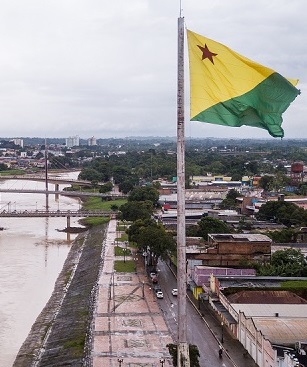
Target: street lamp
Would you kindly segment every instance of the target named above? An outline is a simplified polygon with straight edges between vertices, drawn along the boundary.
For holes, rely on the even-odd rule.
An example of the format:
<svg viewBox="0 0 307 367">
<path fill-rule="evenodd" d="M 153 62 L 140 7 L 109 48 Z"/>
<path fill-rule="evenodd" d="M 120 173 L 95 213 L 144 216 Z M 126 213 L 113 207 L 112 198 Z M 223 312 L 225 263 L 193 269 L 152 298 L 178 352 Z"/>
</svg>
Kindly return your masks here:
<svg viewBox="0 0 307 367">
<path fill-rule="evenodd" d="M 163 367 L 165 362 L 165 359 L 163 358 L 161 358 L 160 361 L 161 366 Z"/>
<path fill-rule="evenodd" d="M 223 321 L 222 323 L 221 321 L 221 343 L 224 343 L 224 326 L 223 328 L 224 324 Z"/>
<path fill-rule="evenodd" d="M 118 358 L 119 366 L 120 367 L 121 367 L 121 365 L 123 361 L 123 359 L 122 358 Z"/>
<path fill-rule="evenodd" d="M 115 288 L 114 290 L 115 284 L 115 278 L 116 270 L 114 270 L 113 275 L 113 283 L 112 281 L 113 285 L 112 283 L 113 287 L 113 300 L 115 297 Z"/>
</svg>

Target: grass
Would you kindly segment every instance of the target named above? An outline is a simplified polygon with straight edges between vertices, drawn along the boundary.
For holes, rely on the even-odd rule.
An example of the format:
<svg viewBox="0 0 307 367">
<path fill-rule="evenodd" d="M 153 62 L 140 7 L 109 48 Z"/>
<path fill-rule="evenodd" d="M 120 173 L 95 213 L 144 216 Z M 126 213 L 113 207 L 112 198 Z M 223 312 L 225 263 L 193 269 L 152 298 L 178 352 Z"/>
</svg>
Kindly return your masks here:
<svg viewBox="0 0 307 367">
<path fill-rule="evenodd" d="M 77 336 L 75 339 L 67 341 L 64 345 L 64 349 L 71 349 L 73 350 L 73 354 L 75 357 L 79 357 L 83 355 L 84 346 L 85 342 L 85 336 L 83 335 L 79 335 L 81 336 Z"/>
<path fill-rule="evenodd" d="M 90 217 L 82 219 L 82 224 L 84 224 L 86 226 L 95 226 L 107 223 L 109 220 L 109 218 L 105 217 Z"/>
<path fill-rule="evenodd" d="M 25 171 L 24 170 L 12 169 L 13 170 L 8 170 L 0 171 L 0 175 L 2 176 L 15 175 L 24 175 L 25 173 Z"/>
<path fill-rule="evenodd" d="M 118 199 L 107 201 L 102 201 L 102 199 L 98 197 L 91 197 L 85 200 L 83 204 L 84 209 L 89 210 L 97 210 L 108 211 L 112 211 L 111 207 L 115 205 L 119 207 L 127 202 L 127 200 L 125 199 Z"/>
<path fill-rule="evenodd" d="M 124 233 L 121 233 L 119 238 L 118 236 L 115 240 L 115 241 L 122 242 L 128 241 L 128 234 Z"/>
<path fill-rule="evenodd" d="M 306 288 L 307 290 L 307 281 L 305 280 L 300 280 L 296 281 L 292 280 L 294 281 L 287 281 L 283 282 L 282 281 L 281 288 Z"/>
<path fill-rule="evenodd" d="M 114 261 L 114 270 L 117 272 L 135 272 L 135 264 L 133 260 L 128 260 L 125 262 L 121 260 L 118 260 Z"/>
<path fill-rule="evenodd" d="M 124 248 L 119 246 L 115 246 L 114 249 L 115 256 L 124 256 L 124 252 L 125 250 L 125 255 L 127 256 L 131 256 L 131 250 L 128 248 Z"/>
</svg>

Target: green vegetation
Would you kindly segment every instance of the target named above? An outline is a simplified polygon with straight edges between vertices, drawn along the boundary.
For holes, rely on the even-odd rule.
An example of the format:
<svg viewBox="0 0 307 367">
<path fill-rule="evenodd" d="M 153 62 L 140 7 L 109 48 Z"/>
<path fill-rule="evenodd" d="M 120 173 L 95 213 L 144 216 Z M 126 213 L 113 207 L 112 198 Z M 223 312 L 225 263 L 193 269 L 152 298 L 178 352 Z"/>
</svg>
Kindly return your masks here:
<svg viewBox="0 0 307 367">
<path fill-rule="evenodd" d="M 69 281 L 71 277 L 72 271 L 72 269 L 69 269 L 65 274 L 65 278 L 64 282 L 66 286 Z"/>
<path fill-rule="evenodd" d="M 232 233 L 233 231 L 234 230 L 223 221 L 215 218 L 206 216 L 207 217 L 202 217 L 200 221 L 198 222 L 196 226 L 191 226 L 191 227 L 187 229 L 187 235 L 189 236 L 202 237 L 206 242 L 208 239 L 208 234 L 211 233 L 217 234 L 220 233 Z"/>
<path fill-rule="evenodd" d="M 69 340 L 64 343 L 64 349 L 71 349 L 71 352 L 74 357 L 80 357 L 84 354 L 83 353 L 85 342 L 85 335 L 80 335 L 75 337 L 71 340 Z"/>
<path fill-rule="evenodd" d="M 118 236 L 115 240 L 115 241 L 119 242 L 123 242 L 128 241 L 128 234 L 126 233 L 121 233 L 119 238 Z"/>
<path fill-rule="evenodd" d="M 229 209 L 233 210 L 237 209 L 237 197 L 243 196 L 235 189 L 230 189 L 227 194 L 225 199 L 224 199 L 220 205 L 220 208 L 223 209 Z"/>
<path fill-rule="evenodd" d="M 302 288 L 307 289 L 307 280 L 294 280 L 292 281 L 286 281 L 281 284 L 281 288 L 285 288 L 289 289 L 294 288 L 292 289 Z"/>
<path fill-rule="evenodd" d="M 126 203 L 120 207 L 121 214 L 121 218 L 129 221 L 133 221 L 133 222 L 139 219 L 145 220 L 150 218 L 151 217 L 153 213 L 153 208 L 154 210 L 152 203 L 149 201 L 138 202 L 136 201 L 131 201 Z"/>
<path fill-rule="evenodd" d="M 123 260 L 115 260 L 114 263 L 114 270 L 117 272 L 134 272 L 135 270 L 135 264 L 133 260 L 128 260 L 124 262 Z"/>
<path fill-rule="evenodd" d="M 256 265 L 257 275 L 268 276 L 303 277 L 307 277 L 307 259 L 301 251 L 296 249 L 290 248 L 292 249 L 280 250 L 273 253 L 271 259 L 271 263 L 262 265 Z"/>
<path fill-rule="evenodd" d="M 156 266 L 159 258 L 166 259 L 170 255 L 176 251 L 176 244 L 174 239 L 172 235 L 168 233 L 162 225 L 151 219 L 143 220 L 139 220 L 135 221 L 129 228 L 127 231 L 128 233 L 129 241 L 135 242 L 137 243 L 137 247 L 140 251 L 148 253 L 147 260 L 148 265 Z"/>
<path fill-rule="evenodd" d="M 115 246 L 114 249 L 115 256 L 130 256 L 131 254 L 131 250 L 128 248 L 124 248 L 119 246 Z"/>
<path fill-rule="evenodd" d="M 267 235 L 276 243 L 295 243 L 297 238 L 297 233 L 294 229 L 290 228 L 285 228 L 283 229 L 274 231 L 270 231 L 266 232 L 266 236 Z"/>
<path fill-rule="evenodd" d="M 5 164 L 6 169 L 4 170 L 0 170 L 1 171 L 0 174 L 2 176 L 19 175 L 24 175 L 25 173 L 25 171 L 20 169 L 13 169 L 7 170 L 7 166 Z"/>
<path fill-rule="evenodd" d="M 109 220 L 109 218 L 107 217 L 90 217 L 82 219 L 82 224 L 84 224 L 86 226 L 96 226 L 107 223 Z"/>
<path fill-rule="evenodd" d="M 119 207 L 127 202 L 127 200 L 125 199 L 117 199 L 109 201 L 102 201 L 101 198 L 97 197 L 90 197 L 84 201 L 83 206 L 85 210 L 93 210 L 112 211 L 112 206 L 116 205 Z"/>
<path fill-rule="evenodd" d="M 111 182 L 107 182 L 106 184 L 100 186 L 99 191 L 101 193 L 106 193 L 112 191 L 113 187 L 113 184 Z"/>
<path fill-rule="evenodd" d="M 189 353 L 190 363 L 190 367 L 200 367 L 199 359 L 200 355 L 197 345 L 189 344 Z M 176 367 L 178 366 L 177 361 L 178 352 L 177 349 L 177 345 L 175 344 L 167 344 L 166 346 L 168 349 L 173 361 L 173 366 Z"/>
<path fill-rule="evenodd" d="M 128 201 L 131 202 L 141 202 L 150 201 L 153 205 L 157 204 L 159 197 L 159 193 L 155 187 L 151 186 L 144 186 L 140 187 L 137 187 L 132 190 L 129 196 Z"/>
<path fill-rule="evenodd" d="M 270 220 L 279 223 L 281 223 L 288 227 L 293 226 L 307 226 L 307 211 L 303 209 L 292 203 L 283 201 L 269 201 L 261 206 L 258 213 L 256 213 L 256 218 L 259 220 Z"/>
</svg>

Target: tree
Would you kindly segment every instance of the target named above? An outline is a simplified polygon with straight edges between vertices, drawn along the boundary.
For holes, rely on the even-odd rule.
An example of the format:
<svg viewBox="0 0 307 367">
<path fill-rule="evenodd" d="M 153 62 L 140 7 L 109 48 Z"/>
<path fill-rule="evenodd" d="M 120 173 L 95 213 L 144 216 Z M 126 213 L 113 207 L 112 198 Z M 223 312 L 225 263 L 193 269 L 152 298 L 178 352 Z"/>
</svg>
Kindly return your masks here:
<svg viewBox="0 0 307 367">
<path fill-rule="evenodd" d="M 121 182 L 118 186 L 120 192 L 125 193 L 123 194 L 128 194 L 129 192 L 133 190 L 134 186 L 134 184 L 130 181 L 126 180 L 126 181 Z"/>
<path fill-rule="evenodd" d="M 107 182 L 106 184 L 100 186 L 99 191 L 101 193 L 106 193 L 112 191 L 113 187 L 113 184 L 111 182 Z"/>
<path fill-rule="evenodd" d="M 189 344 L 189 353 L 190 363 L 190 367 L 200 367 L 199 359 L 200 355 L 197 345 Z M 168 344 L 166 345 L 172 358 L 174 367 L 176 367 L 178 366 L 177 361 L 177 356 L 178 352 L 177 345 L 175 344 Z"/>
<path fill-rule="evenodd" d="M 259 186 L 265 190 L 266 191 L 271 191 L 273 188 L 273 183 L 274 179 L 273 176 L 265 175 L 264 176 L 263 175 L 259 181 Z"/>
<path fill-rule="evenodd" d="M 92 168 L 86 168 L 88 167 L 84 168 L 83 168 L 78 177 L 78 179 L 92 181 L 90 182 L 94 181 L 98 182 L 101 181 L 101 176 L 98 171 Z"/>
<path fill-rule="evenodd" d="M 146 220 L 144 219 L 148 219 L 152 216 L 153 210 L 152 202 L 148 201 L 139 202 L 135 201 L 129 201 L 121 206 L 120 205 L 121 217 L 123 219 L 129 221 L 135 221 L 139 219 Z"/>
<path fill-rule="evenodd" d="M 147 259 L 148 264 L 155 267 L 157 264 L 159 258 L 166 259 L 169 254 L 176 251 L 176 247 L 175 242 L 173 238 L 170 234 L 166 232 L 165 228 L 152 219 L 147 219 L 145 220 L 139 220 L 135 221 L 132 225 L 130 225 L 127 231 L 128 235 L 130 241 L 136 242 L 139 249 L 143 252 L 148 252 Z"/>
<path fill-rule="evenodd" d="M 8 169 L 7 165 L 3 163 L 0 163 L 0 171 L 4 171 Z"/>
<path fill-rule="evenodd" d="M 237 197 L 239 197 L 242 195 L 235 189 L 230 189 L 227 194 L 225 199 L 221 202 L 220 207 L 220 208 L 225 209 L 236 209 L 237 207 Z"/>
<path fill-rule="evenodd" d="M 297 232 L 293 229 L 289 228 L 285 228 L 278 231 L 271 231 L 267 232 L 267 235 L 276 243 L 287 243 L 296 242 L 297 234 Z"/>
<path fill-rule="evenodd" d="M 155 188 L 151 186 L 143 186 L 145 187 L 140 187 L 134 188 L 131 192 L 129 196 L 128 201 L 150 201 L 154 206 L 158 201 L 159 197 L 159 193 L 156 188 Z"/>
<path fill-rule="evenodd" d="M 263 265 L 258 267 L 257 272 L 260 275 L 281 276 L 285 276 L 300 277 L 307 276 L 307 259 L 301 251 L 296 249 L 289 248 L 285 250 L 279 250 L 273 253 L 270 265 Z"/>
<path fill-rule="evenodd" d="M 224 222 L 220 220 L 210 217 L 202 217 L 200 221 L 198 223 L 198 236 L 199 236 L 203 237 L 206 241 L 208 238 L 208 234 L 210 233 L 214 234 L 221 233 L 231 233 L 232 231 L 230 227 Z"/>
<path fill-rule="evenodd" d="M 303 209 L 292 203 L 283 201 L 269 201 L 261 206 L 258 213 L 256 213 L 256 218 L 259 220 L 270 220 L 279 223 L 281 223 L 289 227 L 293 225 L 294 226 L 306 226 L 307 222 L 307 211 Z"/>
<path fill-rule="evenodd" d="M 171 235 L 166 232 L 165 228 L 161 225 L 155 223 L 149 226 L 142 227 L 137 238 L 138 247 L 142 249 L 147 249 L 148 256 L 147 257 L 147 263 L 152 266 L 156 267 L 159 258 L 165 260 L 169 254 L 173 253 L 176 249 L 175 241 Z"/>
</svg>

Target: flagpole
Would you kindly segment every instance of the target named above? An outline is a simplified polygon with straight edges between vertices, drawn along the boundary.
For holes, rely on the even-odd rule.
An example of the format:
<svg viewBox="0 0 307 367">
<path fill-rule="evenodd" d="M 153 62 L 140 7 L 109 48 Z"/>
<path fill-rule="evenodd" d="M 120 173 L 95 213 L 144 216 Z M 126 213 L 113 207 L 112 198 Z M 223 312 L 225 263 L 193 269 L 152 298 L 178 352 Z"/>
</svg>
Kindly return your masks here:
<svg viewBox="0 0 307 367">
<path fill-rule="evenodd" d="M 187 339 L 187 320 L 186 305 L 187 287 L 186 264 L 186 234 L 185 211 L 185 144 L 184 121 L 184 19 L 181 15 L 181 8 L 178 20 L 178 66 L 177 105 L 177 277 L 178 299 L 178 315 L 177 356 L 177 365 L 180 367 L 190 367 L 189 350 Z"/>
</svg>

